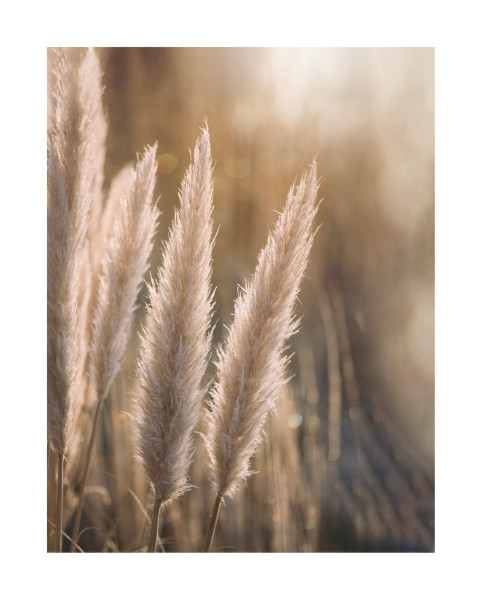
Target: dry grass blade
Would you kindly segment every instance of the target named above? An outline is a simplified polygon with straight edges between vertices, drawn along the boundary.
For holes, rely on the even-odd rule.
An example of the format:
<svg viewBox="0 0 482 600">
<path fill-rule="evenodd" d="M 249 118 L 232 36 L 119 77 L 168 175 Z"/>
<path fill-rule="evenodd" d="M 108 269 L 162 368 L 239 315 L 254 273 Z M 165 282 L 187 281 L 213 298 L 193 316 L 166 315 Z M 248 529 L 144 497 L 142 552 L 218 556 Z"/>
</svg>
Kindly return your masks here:
<svg viewBox="0 0 482 600">
<path fill-rule="evenodd" d="M 63 537 L 65 537 L 70 543 L 75 545 L 76 548 L 79 552 L 84 553 L 84 550 L 69 536 L 63 531 L 61 533 Z M 57 528 L 56 523 L 55 523 L 49 519 L 48 518 L 48 523 L 55 529 Z"/>
<path fill-rule="evenodd" d="M 192 432 L 198 421 L 203 395 L 200 385 L 205 369 L 211 338 L 209 330 L 213 306 L 210 284 L 212 246 L 212 165 L 208 130 L 204 129 L 196 144 L 192 161 L 183 180 L 180 192 L 180 209 L 176 213 L 169 238 L 164 248 L 162 266 L 159 271 L 157 283 L 149 285 L 149 303 L 145 328 L 142 335 L 134 396 L 133 422 L 138 451 L 154 492 L 157 513 L 160 506 L 180 496 L 190 487 L 187 480 L 188 469 L 191 463 L 193 449 Z M 153 521 L 155 527 L 156 518 L 154 514 Z"/>
</svg>

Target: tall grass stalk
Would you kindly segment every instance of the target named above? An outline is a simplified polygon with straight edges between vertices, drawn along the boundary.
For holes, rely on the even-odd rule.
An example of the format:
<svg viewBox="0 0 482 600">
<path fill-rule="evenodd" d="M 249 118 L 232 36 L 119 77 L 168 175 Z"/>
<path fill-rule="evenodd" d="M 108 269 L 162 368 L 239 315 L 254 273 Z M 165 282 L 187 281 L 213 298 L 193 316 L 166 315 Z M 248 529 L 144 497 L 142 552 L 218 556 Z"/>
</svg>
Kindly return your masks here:
<svg viewBox="0 0 482 600">
<path fill-rule="evenodd" d="M 289 359 L 283 354 L 287 339 L 296 332 L 300 321 L 294 317 L 294 304 L 297 297 L 313 239 L 312 225 L 317 208 L 315 204 L 318 186 L 314 163 L 298 184 L 290 189 L 285 208 L 259 257 L 255 274 L 235 300 L 234 318 L 229 328 L 226 344 L 218 349 L 216 362 L 217 376 L 206 415 L 207 427 L 204 438 L 210 461 L 211 474 L 216 493 L 216 498 L 204 546 L 206 552 L 211 546 L 222 497 L 233 495 L 243 481 L 251 474 L 250 461 L 261 439 L 263 426 L 269 413 L 274 407 L 276 398 L 281 386 L 286 382 L 285 370 Z"/>
<path fill-rule="evenodd" d="M 154 495 L 154 503 L 148 549 L 153 552 L 157 535 L 159 510 L 191 488 L 188 482 L 188 470 L 192 462 L 193 448 L 193 431 L 199 419 L 204 391 L 200 385 L 205 371 L 211 340 L 210 324 L 213 308 L 213 297 L 210 284 L 213 241 L 211 216 L 213 191 L 212 166 L 209 133 L 206 126 L 197 141 L 191 163 L 184 177 L 179 194 L 180 208 L 176 213 L 163 254 L 157 282 L 149 285 L 149 299 L 145 327 L 141 335 L 140 348 L 133 399 L 132 423 L 139 458 L 143 465 Z"/>
</svg>

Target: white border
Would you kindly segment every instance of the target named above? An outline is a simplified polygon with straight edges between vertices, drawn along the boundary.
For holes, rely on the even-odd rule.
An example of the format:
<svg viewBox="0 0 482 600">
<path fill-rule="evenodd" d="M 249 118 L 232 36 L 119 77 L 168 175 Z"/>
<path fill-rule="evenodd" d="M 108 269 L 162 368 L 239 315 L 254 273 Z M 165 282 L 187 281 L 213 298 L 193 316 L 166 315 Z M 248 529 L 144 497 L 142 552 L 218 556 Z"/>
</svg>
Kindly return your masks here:
<svg viewBox="0 0 482 600">
<path fill-rule="evenodd" d="M 480 555 L 480 447 L 478 443 L 481 399 L 480 384 L 474 377 L 480 370 L 480 315 L 482 306 L 480 288 L 480 171 L 481 109 L 479 26 L 475 2 L 372 1 L 356 2 L 267 2 L 248 0 L 241 2 L 102 2 L 28 2 L 4 7 L 2 50 L 2 123 L 1 162 L 3 169 L 1 236 L 3 262 L 2 315 L 7 334 L 2 343 L 3 398 L 2 471 L 2 559 L 6 597 L 28 597 L 40 594 L 55 597 L 131 598 L 152 595 L 197 598 L 326 596 L 368 598 L 416 598 L 448 596 L 471 597 L 479 588 L 476 574 Z M 103 555 L 47 556 L 44 551 L 45 371 L 45 91 L 45 46 L 58 45 L 135 46 L 436 46 L 436 551 L 434 555 L 347 554 L 273 555 Z"/>
</svg>

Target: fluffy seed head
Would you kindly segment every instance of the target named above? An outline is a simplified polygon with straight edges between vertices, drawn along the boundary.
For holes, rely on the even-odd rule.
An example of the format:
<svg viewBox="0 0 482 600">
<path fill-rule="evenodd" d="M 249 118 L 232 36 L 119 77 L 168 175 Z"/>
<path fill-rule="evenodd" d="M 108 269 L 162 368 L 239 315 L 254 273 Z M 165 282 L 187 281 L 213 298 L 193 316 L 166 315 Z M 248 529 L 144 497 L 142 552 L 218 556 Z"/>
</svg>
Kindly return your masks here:
<svg viewBox="0 0 482 600">
<path fill-rule="evenodd" d="M 89 365 L 89 373 L 95 389 L 97 400 L 102 402 L 107 395 L 114 378 L 120 369 L 129 337 L 137 299 L 149 259 L 159 214 L 153 199 L 153 195 L 156 178 L 156 155 L 157 145 L 146 149 L 142 158 L 137 161 L 136 171 L 128 171 L 129 184 L 118 208 L 118 213 L 113 219 L 110 234 L 105 244 L 93 311 Z"/>
<path fill-rule="evenodd" d="M 235 303 L 234 319 L 229 328 L 225 345 L 219 348 L 216 361 L 217 379 L 211 394 L 211 402 L 206 414 L 207 428 L 204 438 L 210 460 L 213 482 L 220 495 L 232 495 L 250 472 L 250 460 L 260 440 L 264 423 L 275 402 L 280 387 L 286 382 L 285 371 L 288 359 L 283 353 L 285 342 L 296 331 L 299 321 L 295 319 L 293 309 L 313 239 L 312 225 L 316 210 L 315 204 L 317 191 L 316 167 L 314 163 L 297 186 L 290 189 L 285 208 L 259 257 L 257 267 L 253 277 L 239 295 Z"/>
<path fill-rule="evenodd" d="M 209 134 L 206 127 L 197 141 L 191 163 L 184 177 L 179 195 L 181 208 L 176 213 L 163 254 L 162 266 L 159 270 L 157 283 L 149 285 L 149 302 L 145 327 L 142 336 L 134 395 L 133 423 L 138 452 L 156 497 L 164 504 L 183 494 L 189 487 L 187 475 L 192 459 L 193 446 L 192 433 L 198 421 L 204 392 L 200 389 L 211 341 L 210 326 L 213 304 L 210 286 L 211 258 L 213 244 L 211 219 L 213 188 Z"/>
<path fill-rule="evenodd" d="M 91 159 L 91 145 L 95 132 L 96 115 L 102 110 L 100 80 L 100 71 L 94 69 L 95 53 L 88 51 L 77 70 L 65 48 L 54 51 L 52 75 L 52 116 L 48 137 L 48 216 L 47 220 L 48 266 L 48 438 L 53 448 L 61 454 L 65 454 L 72 417 L 72 407 L 78 395 L 79 377 L 78 313 L 79 309 L 79 272 L 88 223 L 88 218 L 97 168 Z"/>
</svg>

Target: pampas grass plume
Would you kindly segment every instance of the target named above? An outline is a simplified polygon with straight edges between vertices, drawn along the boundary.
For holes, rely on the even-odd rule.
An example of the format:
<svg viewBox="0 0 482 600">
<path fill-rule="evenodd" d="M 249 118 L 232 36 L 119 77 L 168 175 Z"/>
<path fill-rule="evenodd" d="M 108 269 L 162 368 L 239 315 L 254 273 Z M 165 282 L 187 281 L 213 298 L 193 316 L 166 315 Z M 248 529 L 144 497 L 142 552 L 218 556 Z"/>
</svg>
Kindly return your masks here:
<svg viewBox="0 0 482 600">
<path fill-rule="evenodd" d="M 101 108 L 101 92 L 98 71 L 92 72 L 90 66 L 93 59 L 89 50 L 77 71 L 65 48 L 55 51 L 53 98 L 53 120 L 48 137 L 48 353 L 48 438 L 54 449 L 61 454 L 65 453 L 71 424 L 73 403 L 77 400 L 79 383 L 78 373 L 79 367 L 78 323 L 79 311 L 79 273 L 85 241 L 96 170 L 91 158 L 91 143 L 98 113 Z"/>
<path fill-rule="evenodd" d="M 103 401 L 107 395 L 113 380 L 120 369 L 129 338 L 138 295 L 143 281 L 143 276 L 148 266 L 159 215 L 153 196 L 156 177 L 156 158 L 157 144 L 146 149 L 142 158 L 138 160 L 135 172 L 129 168 L 123 176 L 127 180 L 126 191 L 120 202 L 113 200 L 119 210 L 115 217 L 109 209 L 108 221 L 105 225 L 107 235 L 93 310 L 91 340 L 89 360 L 89 372 L 98 400 Z M 111 209 L 109 202 L 105 208 Z"/>
<path fill-rule="evenodd" d="M 145 326 L 141 338 L 140 355 L 133 399 L 133 428 L 139 456 L 152 487 L 155 499 L 155 507 L 151 537 L 157 533 L 156 510 L 184 493 L 190 486 L 188 482 L 188 470 L 192 460 L 193 446 L 193 430 L 198 421 L 204 392 L 200 386 L 205 369 L 211 341 L 210 324 L 213 307 L 212 293 L 210 288 L 211 258 L 213 244 L 211 212 L 213 191 L 212 168 L 209 133 L 206 126 L 197 141 L 191 163 L 182 182 L 180 193 L 180 209 L 176 212 L 168 240 L 164 247 L 162 265 L 159 270 L 157 282 L 149 285 L 149 302 Z"/>
<path fill-rule="evenodd" d="M 216 362 L 217 379 L 212 391 L 207 418 L 207 428 L 204 438 L 210 461 L 213 483 L 219 497 L 232 496 L 246 478 L 251 474 L 250 461 L 261 439 L 263 426 L 269 413 L 273 409 L 279 389 L 286 381 L 285 372 L 288 360 L 283 351 L 287 340 L 297 329 L 299 322 L 294 315 L 294 306 L 313 239 L 312 225 L 317 208 L 315 202 L 318 187 L 315 162 L 297 185 L 290 189 L 285 208 L 259 257 L 255 274 L 235 301 L 234 319 L 229 328 L 225 345 L 218 350 Z"/>
</svg>

